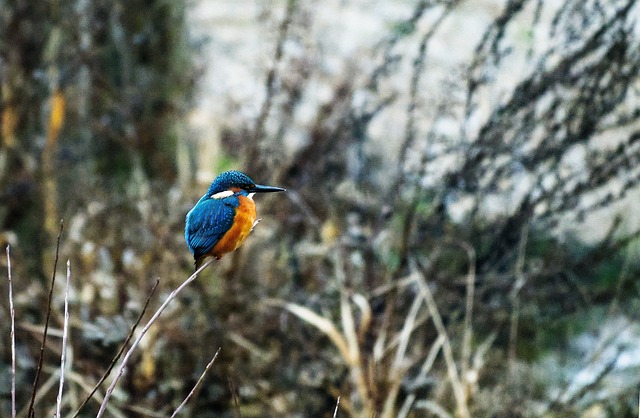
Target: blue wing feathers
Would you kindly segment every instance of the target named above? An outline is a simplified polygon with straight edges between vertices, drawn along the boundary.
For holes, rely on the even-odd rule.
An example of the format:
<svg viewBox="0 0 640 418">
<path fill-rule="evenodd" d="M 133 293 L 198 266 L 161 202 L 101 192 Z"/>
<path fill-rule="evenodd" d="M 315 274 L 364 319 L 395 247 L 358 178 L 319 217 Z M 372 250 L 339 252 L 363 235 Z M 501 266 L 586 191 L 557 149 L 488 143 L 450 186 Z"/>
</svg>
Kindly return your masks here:
<svg viewBox="0 0 640 418">
<path fill-rule="evenodd" d="M 186 216 L 185 237 L 190 250 L 196 259 L 208 253 L 222 237 L 232 227 L 235 214 L 235 208 L 239 205 L 239 201 L 237 197 L 233 196 L 222 199 L 212 199 L 204 196 Z"/>
</svg>

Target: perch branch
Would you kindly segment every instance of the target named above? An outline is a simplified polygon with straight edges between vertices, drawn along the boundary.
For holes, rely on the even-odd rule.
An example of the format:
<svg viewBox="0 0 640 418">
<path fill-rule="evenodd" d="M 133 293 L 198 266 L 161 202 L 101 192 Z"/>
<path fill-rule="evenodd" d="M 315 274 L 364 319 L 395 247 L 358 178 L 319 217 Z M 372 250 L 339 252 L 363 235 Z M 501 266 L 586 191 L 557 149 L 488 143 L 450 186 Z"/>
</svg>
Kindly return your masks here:
<svg viewBox="0 0 640 418">
<path fill-rule="evenodd" d="M 131 356 L 146 333 L 168 305 L 181 291 L 197 277 L 199 273 L 205 269 L 215 258 L 210 258 L 176 289 L 170 293 L 166 300 L 158 309 L 147 323 L 126 354 L 117 370 L 113 380 L 106 392 L 96 418 L 99 418 L 103 416 L 107 404 L 117 383 L 124 372 L 127 364 Z"/>
<path fill-rule="evenodd" d="M 89 394 L 82 403 L 74 415 L 73 418 L 77 417 L 82 409 L 94 395 L 98 389 L 107 378 L 127 346 L 141 320 L 145 313 L 151 298 L 155 291 L 159 283 L 159 279 L 157 279 L 151 290 L 139 315 L 122 345 L 119 351 L 113 359 L 111 363 L 98 382 L 93 388 Z"/>
</svg>

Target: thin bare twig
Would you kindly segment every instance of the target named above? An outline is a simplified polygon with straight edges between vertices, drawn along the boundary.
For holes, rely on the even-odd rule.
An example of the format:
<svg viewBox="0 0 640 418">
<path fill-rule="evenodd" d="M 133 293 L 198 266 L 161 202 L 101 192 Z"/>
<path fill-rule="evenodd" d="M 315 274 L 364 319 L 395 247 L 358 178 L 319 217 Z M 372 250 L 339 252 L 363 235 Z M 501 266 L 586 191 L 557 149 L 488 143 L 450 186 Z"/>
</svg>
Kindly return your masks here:
<svg viewBox="0 0 640 418">
<path fill-rule="evenodd" d="M 12 276 L 11 271 L 10 245 L 7 245 L 6 250 L 8 275 L 9 297 L 10 319 L 11 358 L 11 398 L 12 418 L 16 418 L 16 399 L 15 380 L 16 370 L 15 335 L 15 312 L 13 302 Z"/>
<path fill-rule="evenodd" d="M 63 222 L 61 219 L 59 231 L 57 238 L 55 257 L 52 276 L 47 305 L 47 313 L 46 315 L 42 343 L 40 349 L 40 353 L 37 366 L 32 390 L 32 394 L 28 410 L 28 418 L 35 418 L 35 411 L 34 407 L 35 403 L 37 390 L 43 363 L 44 357 L 44 350 L 46 345 L 47 335 L 51 313 L 51 308 L 52 298 L 56 275 L 57 265 L 59 257 L 60 240 L 63 229 Z"/>
<path fill-rule="evenodd" d="M 336 404 L 333 415 L 333 418 L 336 418 L 337 416 L 338 411 L 340 402 L 340 396 L 338 396 L 337 399 Z"/>
<path fill-rule="evenodd" d="M 82 409 L 92 398 L 98 389 L 107 378 L 127 346 L 145 313 L 149 303 L 159 283 L 159 279 L 156 280 L 148 296 L 138 317 L 122 345 L 119 351 L 112 360 L 110 365 L 85 399 L 79 407 L 73 417 L 76 418 Z"/>
<path fill-rule="evenodd" d="M 203 381 L 206 374 L 216 359 L 219 353 L 221 348 L 218 348 L 210 362 L 207 365 L 199 378 L 189 393 L 180 405 L 176 409 L 170 417 L 173 418 L 179 413 L 194 394 L 196 390 Z"/>
<path fill-rule="evenodd" d="M 61 415 L 61 409 L 64 380 L 66 364 L 66 353 L 68 330 L 69 314 L 68 309 L 69 289 L 71 272 L 70 265 L 70 260 L 67 260 L 67 266 L 66 283 L 64 297 L 64 311 L 63 332 L 61 352 L 60 378 L 56 406 L 56 417 L 59 418 Z"/>
<path fill-rule="evenodd" d="M 131 356 L 148 330 L 158 318 L 171 301 L 189 284 L 214 260 L 214 258 L 210 258 L 186 280 L 177 288 L 169 294 L 167 298 L 147 323 L 126 354 L 117 370 L 113 380 L 106 392 L 104 399 L 95 418 L 99 418 L 103 416 L 107 404 L 117 383 L 124 372 L 127 364 Z"/>
</svg>

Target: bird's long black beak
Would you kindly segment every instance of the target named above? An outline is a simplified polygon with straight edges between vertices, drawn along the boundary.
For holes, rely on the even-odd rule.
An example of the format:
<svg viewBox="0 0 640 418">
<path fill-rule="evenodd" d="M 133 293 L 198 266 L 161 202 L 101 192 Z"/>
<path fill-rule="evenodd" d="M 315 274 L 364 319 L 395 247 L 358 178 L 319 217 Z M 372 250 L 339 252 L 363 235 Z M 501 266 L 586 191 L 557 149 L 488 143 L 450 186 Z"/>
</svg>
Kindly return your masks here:
<svg viewBox="0 0 640 418">
<path fill-rule="evenodd" d="M 282 192 L 287 190 L 286 189 L 278 187 L 273 186 L 257 185 L 253 185 L 255 186 L 248 190 L 249 192 L 258 193 L 259 193 Z"/>
</svg>

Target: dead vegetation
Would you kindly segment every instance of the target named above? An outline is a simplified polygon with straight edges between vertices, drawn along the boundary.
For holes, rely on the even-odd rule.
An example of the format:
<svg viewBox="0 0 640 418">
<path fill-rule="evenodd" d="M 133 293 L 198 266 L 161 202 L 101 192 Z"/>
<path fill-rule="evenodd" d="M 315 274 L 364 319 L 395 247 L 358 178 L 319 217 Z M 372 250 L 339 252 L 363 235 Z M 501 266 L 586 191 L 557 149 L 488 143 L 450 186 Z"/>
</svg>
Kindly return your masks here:
<svg viewBox="0 0 640 418">
<path fill-rule="evenodd" d="M 333 416 L 370 417 L 571 416 L 595 409 L 614 416 L 637 416 L 637 375 L 628 371 L 615 392 L 607 384 L 637 327 L 637 225 L 617 208 L 636 206 L 627 196 L 637 193 L 640 130 L 638 4 L 635 0 L 598 1 L 566 0 L 559 6 L 543 0 L 505 0 L 460 66 L 443 72 L 435 63 L 443 32 L 467 2 L 417 0 L 412 13 L 380 34 L 374 48 L 333 73 L 321 65 L 329 52 L 312 30 L 316 6 L 290 0 L 266 19 L 274 50 L 270 65 L 265 65 L 265 94 L 254 118 L 230 117 L 221 131 L 224 154 L 218 163 L 242 169 L 261 182 L 287 186 L 287 195 L 258 200 L 262 222 L 241 250 L 212 266 L 180 292 L 142 339 L 131 327 L 156 311 L 189 274 L 192 263 L 182 239 L 183 216 L 201 191 L 192 184 L 198 141 L 185 142 L 177 127 L 189 106 L 196 73 L 184 47 L 184 8 L 152 1 L 153 24 L 141 14 L 143 3 L 61 3 L 57 14 L 40 4 L 17 5 L 1 15 L 5 35 L 0 42 L 2 134 L 1 162 L 3 240 L 12 244 L 12 298 L 0 298 L 1 317 L 17 321 L 2 320 L 1 335 L 15 335 L 15 346 L 0 344 L 3 383 L 15 372 L 16 391 L 0 398 L 2 415 L 28 404 L 33 394 L 35 416 L 76 412 L 128 339 L 138 342 L 125 373 L 103 408 L 113 416 L 171 416 L 178 407 L 196 417 Z M 52 287 L 51 310 L 46 309 L 56 232 L 51 230 L 61 217 L 66 222 L 59 253 L 71 266 L 69 297 L 59 285 Z M 576 352 L 574 338 L 584 330 L 601 336 L 583 364 L 561 360 Z M 32 388 L 47 311 L 52 315 L 37 394 Z M 97 415 L 110 378 L 78 416 Z M 597 325 L 616 323 L 617 334 L 605 336 Z M 61 398 L 55 399 L 61 370 L 66 370 Z M 586 231 L 601 231 L 588 243 L 581 239 Z M 320 85 L 325 99 L 311 100 Z M 155 295 L 148 299 L 157 277 L 161 280 Z M 67 369 L 59 368 L 63 352 Z"/>
</svg>

